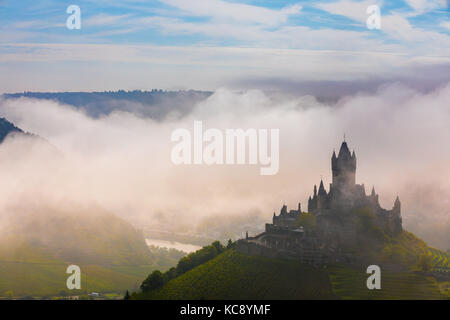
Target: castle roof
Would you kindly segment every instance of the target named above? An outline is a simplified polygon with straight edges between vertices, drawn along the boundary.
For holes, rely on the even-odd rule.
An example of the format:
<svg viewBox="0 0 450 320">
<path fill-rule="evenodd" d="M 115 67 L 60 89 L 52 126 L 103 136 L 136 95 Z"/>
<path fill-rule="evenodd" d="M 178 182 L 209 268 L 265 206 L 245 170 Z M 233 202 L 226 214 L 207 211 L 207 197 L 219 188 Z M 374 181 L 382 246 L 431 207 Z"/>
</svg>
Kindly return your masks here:
<svg viewBox="0 0 450 320">
<path fill-rule="evenodd" d="M 347 144 L 346 141 L 344 141 L 341 146 L 338 157 L 340 158 L 342 157 L 346 157 L 350 158 L 351 156 L 351 154 Z"/>
</svg>

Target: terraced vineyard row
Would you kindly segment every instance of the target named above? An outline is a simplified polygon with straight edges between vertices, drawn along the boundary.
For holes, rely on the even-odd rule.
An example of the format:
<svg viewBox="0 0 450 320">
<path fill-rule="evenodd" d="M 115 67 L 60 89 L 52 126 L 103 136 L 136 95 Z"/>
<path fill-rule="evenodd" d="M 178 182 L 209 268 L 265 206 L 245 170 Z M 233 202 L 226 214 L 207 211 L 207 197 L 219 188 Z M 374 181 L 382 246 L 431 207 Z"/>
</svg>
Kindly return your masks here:
<svg viewBox="0 0 450 320">
<path fill-rule="evenodd" d="M 446 271 L 450 271 L 450 254 L 441 251 L 436 249 L 430 248 L 428 250 L 428 254 L 431 255 L 433 268 L 436 269 Z"/>
<path fill-rule="evenodd" d="M 160 289 L 142 295 L 138 298 L 157 299 L 179 299 L 183 300 L 190 299 L 230 299 L 234 300 L 251 299 L 283 299 L 290 300 L 313 299 L 332 299 L 339 298 L 333 295 L 326 270 L 312 268 L 295 261 L 248 256 L 232 251 L 228 251 L 170 281 Z"/>
<path fill-rule="evenodd" d="M 335 294 L 343 299 L 370 300 L 403 300 L 430 299 L 434 300 L 443 298 L 438 286 L 432 278 L 423 277 L 413 273 L 399 272 L 383 272 L 381 279 L 381 290 L 368 290 L 366 283 L 368 276 L 363 270 L 356 270 L 339 267 L 329 269 L 330 280 Z"/>
</svg>

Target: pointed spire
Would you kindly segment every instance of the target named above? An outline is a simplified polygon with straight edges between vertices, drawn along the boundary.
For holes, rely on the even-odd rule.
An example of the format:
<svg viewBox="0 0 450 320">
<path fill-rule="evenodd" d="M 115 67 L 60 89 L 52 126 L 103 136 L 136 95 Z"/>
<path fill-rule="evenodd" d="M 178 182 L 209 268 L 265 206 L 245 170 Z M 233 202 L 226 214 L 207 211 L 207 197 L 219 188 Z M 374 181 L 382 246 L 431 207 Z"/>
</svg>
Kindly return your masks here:
<svg viewBox="0 0 450 320">
<path fill-rule="evenodd" d="M 324 186 L 323 180 L 321 180 L 321 181 L 318 194 L 321 195 L 325 195 L 327 194 L 325 189 Z"/>
<path fill-rule="evenodd" d="M 334 148 L 333 152 L 332 159 L 337 159 L 336 152 Z"/>
<path fill-rule="evenodd" d="M 338 157 L 340 158 L 343 157 L 350 158 L 351 156 L 351 155 L 350 151 L 346 142 L 344 141 L 341 146 Z"/>
<path fill-rule="evenodd" d="M 314 197 L 318 196 L 317 195 L 317 187 L 318 186 L 314 185 Z"/>
<path fill-rule="evenodd" d="M 373 186 L 371 194 L 371 196 L 376 196 L 375 187 Z"/>
<path fill-rule="evenodd" d="M 394 204 L 395 208 L 396 207 L 401 205 L 401 203 L 398 195 L 397 197 Z"/>
<path fill-rule="evenodd" d="M 352 158 L 356 158 L 355 150 L 353 150 L 352 154 Z"/>
</svg>

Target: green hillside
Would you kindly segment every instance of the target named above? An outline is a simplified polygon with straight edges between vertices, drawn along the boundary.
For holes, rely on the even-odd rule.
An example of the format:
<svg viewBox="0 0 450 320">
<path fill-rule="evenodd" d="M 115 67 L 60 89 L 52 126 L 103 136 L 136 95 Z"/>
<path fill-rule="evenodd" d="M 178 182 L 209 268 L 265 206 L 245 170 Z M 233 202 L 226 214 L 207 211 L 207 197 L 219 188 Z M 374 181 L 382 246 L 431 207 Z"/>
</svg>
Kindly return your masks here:
<svg viewBox="0 0 450 320">
<path fill-rule="evenodd" d="M 243 255 L 233 250 L 228 250 L 215 258 L 170 281 L 160 289 L 147 293 L 133 296 L 137 299 L 331 299 L 335 298 L 326 272 L 309 267 L 296 262 Z"/>
<path fill-rule="evenodd" d="M 153 269 L 165 269 L 176 264 L 175 259 L 159 259 L 154 264 L 140 265 L 105 265 L 79 264 L 81 271 L 81 290 L 67 290 L 66 281 L 69 276 L 66 272 L 69 263 L 52 257 L 38 248 L 22 246 L 14 250 L 14 254 L 0 260 L 0 298 L 32 296 L 38 298 L 58 296 L 62 293 L 70 295 L 78 295 L 93 292 L 122 294 L 127 290 L 137 290 L 140 284 Z M 168 250 L 161 249 L 157 250 L 153 249 L 153 254 L 158 258 L 167 256 Z M 184 254 L 177 252 L 178 258 Z"/>
<path fill-rule="evenodd" d="M 139 283 L 151 269 L 151 266 L 132 267 L 134 274 L 131 272 L 118 272 L 111 267 L 96 265 L 77 264 L 81 267 L 81 280 L 82 290 L 69 291 L 66 286 L 66 281 L 69 275 L 65 273 L 69 263 L 54 257 L 42 248 L 34 247 L 28 244 L 22 244 L 18 246 L 0 246 L 0 297 L 20 297 L 27 296 L 42 297 L 59 295 L 64 292 L 71 295 L 75 295 L 94 291 L 99 292 L 122 292 L 127 289 L 136 287 Z M 141 269 L 139 274 L 135 271 Z"/>
<path fill-rule="evenodd" d="M 431 263 L 434 269 L 440 270 L 443 271 L 450 272 L 450 254 L 436 249 L 430 248 L 428 248 L 427 254 L 429 255 L 431 259 Z"/>
<path fill-rule="evenodd" d="M 133 294 L 132 299 L 217 299 L 221 300 L 244 299 L 361 299 L 365 300 L 388 299 L 400 299 L 404 300 L 423 299 L 440 299 L 445 298 L 444 291 L 449 287 L 439 288 L 443 283 L 439 284 L 432 277 L 425 277 L 415 272 L 382 272 L 382 290 L 368 290 L 366 286 L 368 276 L 363 269 L 356 269 L 340 266 L 334 266 L 319 269 L 304 265 L 296 261 L 289 260 L 250 256 L 238 253 L 233 249 L 229 249 L 213 259 L 169 281 L 160 288 L 149 292 Z"/>
<path fill-rule="evenodd" d="M 32 296 L 38 298 L 40 298 L 63 295 L 78 295 L 92 292 L 113 293 L 123 293 L 125 290 L 137 287 L 142 278 L 117 272 L 105 267 L 93 265 L 80 265 L 82 275 L 81 278 L 81 290 L 68 290 L 66 286 L 67 277 L 70 276 L 66 272 L 67 264 L 61 262 L 57 264 L 45 263 L 36 264 L 24 263 L 10 263 L 0 262 L 0 298 Z"/>
<path fill-rule="evenodd" d="M 432 278 L 428 277 L 424 277 L 418 274 L 410 272 L 394 272 L 382 271 L 381 284 L 381 290 L 368 290 L 366 284 L 368 276 L 363 270 L 358 270 L 339 267 L 334 267 L 329 270 L 330 280 L 333 288 L 333 292 L 338 296 L 343 299 L 372 300 L 415 300 L 417 299 L 424 300 L 428 299 L 435 300 L 443 298 L 439 288 L 439 284 Z"/>
<path fill-rule="evenodd" d="M 155 269 L 166 270 L 175 265 L 184 254 L 180 251 L 157 248 L 149 248 L 146 244 L 143 235 L 126 222 L 110 214 L 97 213 L 91 216 L 51 215 L 39 215 L 35 218 L 30 217 L 23 223 L 10 226 L 0 238 L 0 298 L 32 296 L 38 298 L 66 295 L 78 295 L 93 292 L 122 294 L 127 290 L 136 290 L 147 275 Z M 67 266 L 77 264 L 81 269 L 81 290 L 67 290 L 66 281 L 70 275 L 66 273 Z"/>
</svg>

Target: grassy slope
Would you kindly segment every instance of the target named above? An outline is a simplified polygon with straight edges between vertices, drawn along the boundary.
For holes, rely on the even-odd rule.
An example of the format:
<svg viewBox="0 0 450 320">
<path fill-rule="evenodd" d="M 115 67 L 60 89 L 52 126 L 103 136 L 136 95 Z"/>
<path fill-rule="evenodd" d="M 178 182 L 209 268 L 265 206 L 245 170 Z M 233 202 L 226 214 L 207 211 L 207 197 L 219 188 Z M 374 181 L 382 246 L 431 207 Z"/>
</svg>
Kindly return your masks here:
<svg viewBox="0 0 450 320">
<path fill-rule="evenodd" d="M 233 250 L 229 250 L 214 259 L 172 280 L 162 288 L 148 294 L 141 294 L 135 298 L 142 299 L 265 299 L 330 299 L 334 298 L 326 272 L 308 267 L 294 261 L 290 261 L 248 256 L 238 253 Z"/>
<path fill-rule="evenodd" d="M 69 264 L 60 259 L 54 257 L 44 250 L 25 244 L 16 247 L 0 248 L 0 297 L 6 297 L 11 291 L 15 297 L 28 296 L 42 297 L 47 296 L 57 295 L 62 291 L 69 292 L 66 286 L 66 280 L 70 275 L 65 273 Z M 82 275 L 81 280 L 82 289 L 79 291 L 70 291 L 71 296 L 84 292 L 122 292 L 127 289 L 131 289 L 137 287 L 140 283 L 151 270 L 151 266 L 138 266 L 112 267 L 97 265 L 79 264 Z"/>
<path fill-rule="evenodd" d="M 76 295 L 85 292 L 122 292 L 128 288 L 133 288 L 143 279 L 141 278 L 116 272 L 107 268 L 93 265 L 89 266 L 80 266 L 82 274 L 81 290 L 69 291 L 66 287 L 66 280 L 69 275 L 65 273 L 68 264 L 43 264 L 5 263 L 0 263 L 0 274 L 3 275 L 0 279 L 0 297 L 4 297 L 8 296 L 8 292 L 12 291 L 14 297 L 30 296 L 41 297 L 58 295 L 62 290 L 72 295 Z"/>
<path fill-rule="evenodd" d="M 441 299 L 442 297 L 438 284 L 433 278 L 424 277 L 410 272 L 394 272 L 382 271 L 381 278 L 381 290 L 367 290 L 366 281 L 369 276 L 362 270 L 358 270 L 339 267 L 334 267 L 329 269 L 330 280 L 332 284 L 334 293 L 343 299 L 374 300 L 389 300 L 400 299 L 404 300 L 425 299 Z"/>
<path fill-rule="evenodd" d="M 149 293 L 140 293 L 133 297 L 137 299 L 217 299 L 221 300 L 238 299 L 362 299 L 443 299 L 438 284 L 433 278 L 426 278 L 412 272 L 382 272 L 382 291 L 371 291 L 367 289 L 366 284 L 368 276 L 364 270 L 352 269 L 338 266 L 327 269 L 315 269 L 295 261 L 249 256 L 238 253 L 233 250 L 229 250 L 214 259 L 172 280 L 160 289 Z"/>
<path fill-rule="evenodd" d="M 156 268 L 168 268 L 168 263 L 172 262 L 170 267 L 177 262 L 169 255 L 154 251 L 150 252 L 142 235 L 126 222 L 111 215 L 97 215 L 79 220 L 69 216 L 37 221 L 29 225 L 21 224 L 15 229 L 11 229 L 7 235 L 3 235 L 0 241 L 0 298 L 8 296 L 12 292 L 14 297 L 29 296 L 41 297 L 57 295 L 63 290 L 70 293 L 66 286 L 66 280 L 70 275 L 66 273 L 67 265 L 74 264 L 80 266 L 82 274 L 82 292 L 123 292 L 128 289 L 135 291 L 148 274 Z M 70 291 L 71 295 L 81 293 L 76 291 Z"/>
</svg>

